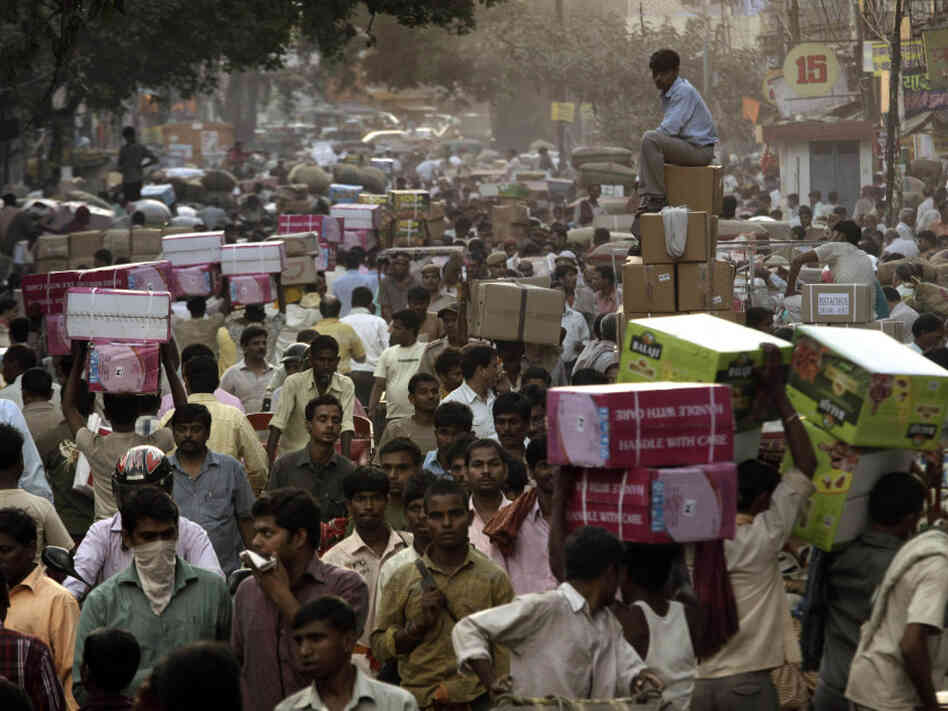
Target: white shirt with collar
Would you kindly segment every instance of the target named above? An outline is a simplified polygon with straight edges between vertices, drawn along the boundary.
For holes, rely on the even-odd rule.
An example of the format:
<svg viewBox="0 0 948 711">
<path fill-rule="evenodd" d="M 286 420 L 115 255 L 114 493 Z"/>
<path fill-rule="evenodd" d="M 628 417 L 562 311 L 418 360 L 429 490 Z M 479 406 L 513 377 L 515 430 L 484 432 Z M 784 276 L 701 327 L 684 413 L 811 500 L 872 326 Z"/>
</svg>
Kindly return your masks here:
<svg viewBox="0 0 948 711">
<path fill-rule="evenodd" d="M 339 320 L 353 328 L 363 343 L 365 354 L 365 359 L 362 363 L 351 361 L 351 367 L 353 371 L 362 371 L 373 372 L 383 351 L 389 347 L 389 337 L 388 324 L 380 317 L 373 314 L 367 309 L 363 307 L 353 307 L 347 315 Z"/>
<path fill-rule="evenodd" d="M 459 402 L 469 406 L 473 413 L 473 432 L 479 438 L 487 438 L 499 441 L 494 424 L 492 409 L 495 397 L 494 391 L 489 391 L 486 400 L 480 398 L 466 382 L 446 395 L 441 402 Z"/>
<path fill-rule="evenodd" d="M 411 693 L 399 687 L 373 679 L 356 667 L 356 676 L 352 691 L 352 696 L 343 711 L 418 711 L 417 701 Z M 277 705 L 273 711 L 293 711 L 300 710 L 327 711 L 328 708 L 321 699 L 314 683 L 289 696 Z"/>
<path fill-rule="evenodd" d="M 633 680 L 647 666 L 624 637 L 621 625 L 610 609 L 604 608 L 592 615 L 587 601 L 569 582 L 563 582 L 556 590 L 518 596 L 510 603 L 471 614 L 461 619 L 452 629 L 452 642 L 460 670 L 467 670 L 470 661 L 478 659 L 490 660 L 492 644 L 511 648 L 511 672 L 516 696 L 541 697 L 549 694 L 576 699 L 628 697 Z"/>
</svg>

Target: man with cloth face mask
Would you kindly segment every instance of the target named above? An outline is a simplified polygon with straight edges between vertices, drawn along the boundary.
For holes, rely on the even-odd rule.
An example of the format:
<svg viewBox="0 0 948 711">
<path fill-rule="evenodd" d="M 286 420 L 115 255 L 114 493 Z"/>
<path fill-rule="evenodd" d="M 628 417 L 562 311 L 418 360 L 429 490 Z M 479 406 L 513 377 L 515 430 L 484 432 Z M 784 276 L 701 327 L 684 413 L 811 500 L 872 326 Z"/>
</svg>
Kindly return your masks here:
<svg viewBox="0 0 948 711">
<path fill-rule="evenodd" d="M 89 593 L 82 608 L 76 640 L 73 671 L 74 691 L 82 684 L 81 673 L 85 640 L 92 631 L 101 627 L 119 627 L 132 633 L 142 646 L 142 659 L 130 689 L 134 692 L 150 674 L 153 666 L 162 658 L 178 648 L 197 641 L 225 641 L 229 639 L 231 624 L 231 601 L 226 583 L 220 576 L 189 564 L 176 554 L 179 514 L 177 507 L 169 495 L 159 487 L 146 485 L 137 488 L 122 505 L 122 539 L 133 554 L 133 562 L 127 569 L 114 575 Z M 160 467 L 168 468 L 168 463 L 160 449 L 148 445 L 132 448 L 120 460 L 118 467 L 127 473 L 138 470 L 141 478 L 151 479 L 149 473 Z"/>
</svg>

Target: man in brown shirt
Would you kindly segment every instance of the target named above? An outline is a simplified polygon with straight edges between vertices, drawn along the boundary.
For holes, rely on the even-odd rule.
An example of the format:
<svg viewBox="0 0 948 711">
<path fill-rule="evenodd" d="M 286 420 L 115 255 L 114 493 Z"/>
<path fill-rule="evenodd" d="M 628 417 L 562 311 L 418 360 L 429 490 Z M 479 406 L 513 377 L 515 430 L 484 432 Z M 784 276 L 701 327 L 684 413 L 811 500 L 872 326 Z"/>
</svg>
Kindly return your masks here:
<svg viewBox="0 0 948 711">
<path fill-rule="evenodd" d="M 187 302 L 187 307 L 191 315 L 190 319 L 185 320 L 179 319 L 174 323 L 174 335 L 179 348 L 183 349 L 194 343 L 200 343 L 208 346 L 212 351 L 215 359 L 219 359 L 219 350 L 217 336 L 218 330 L 224 325 L 225 315 L 221 313 L 206 317 L 206 297 L 192 297 Z"/>
<path fill-rule="evenodd" d="M 275 567 L 264 572 L 255 569 L 252 577 L 243 581 L 236 592 L 231 638 L 231 647 L 241 665 L 244 708 L 255 710 L 272 709 L 284 698 L 306 686 L 310 681 L 297 668 L 293 647 L 292 620 L 302 605 L 326 595 L 336 595 L 347 601 L 357 613 L 359 635 L 366 621 L 369 596 L 367 585 L 358 573 L 323 563 L 316 554 L 320 541 L 320 512 L 312 495 L 300 489 L 286 488 L 265 493 L 255 503 L 252 510 L 256 535 L 252 543 L 258 552 L 277 561 Z"/>
<path fill-rule="evenodd" d="M 53 392 L 51 376 L 43 369 L 38 367 L 27 370 L 21 377 L 22 396 L 24 405 L 23 414 L 40 456 L 45 464 L 51 451 L 58 448 L 60 441 L 71 439 L 71 434 L 65 420 L 61 407 L 51 401 Z"/>
<path fill-rule="evenodd" d="M 393 314 L 404 309 L 408 306 L 408 291 L 413 287 L 418 286 L 418 281 L 410 274 L 410 260 L 407 254 L 399 252 L 391 255 L 389 269 L 387 276 L 381 278 L 378 297 L 382 317 L 389 323 Z"/>
</svg>

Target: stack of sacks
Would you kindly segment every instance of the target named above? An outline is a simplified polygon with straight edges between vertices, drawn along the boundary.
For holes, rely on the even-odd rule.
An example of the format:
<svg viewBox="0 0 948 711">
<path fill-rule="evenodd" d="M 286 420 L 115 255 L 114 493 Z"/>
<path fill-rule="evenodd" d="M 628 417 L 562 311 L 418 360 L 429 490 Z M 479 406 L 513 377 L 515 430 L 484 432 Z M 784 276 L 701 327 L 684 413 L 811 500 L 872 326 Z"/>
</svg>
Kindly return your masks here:
<svg viewBox="0 0 948 711">
<path fill-rule="evenodd" d="M 941 447 L 941 428 L 948 412 L 948 371 L 877 330 L 806 326 L 797 327 L 787 388 L 789 400 L 804 419 L 819 462 L 814 478 L 816 488 L 795 531 L 797 536 L 827 551 L 860 535 L 868 518 L 868 493 L 881 476 L 892 471 L 908 471 L 913 454 L 910 450 L 933 451 Z"/>
<path fill-rule="evenodd" d="M 226 245 L 221 248 L 221 269 L 223 276 L 227 277 L 231 304 L 236 305 L 262 304 L 273 300 L 276 295 L 276 287 L 272 275 L 284 272 L 287 266 L 285 246 L 282 240 Z"/>
<path fill-rule="evenodd" d="M 684 253 L 676 257 L 668 251 L 664 219 L 662 213 L 646 213 L 640 216 L 640 239 L 641 257 L 629 257 L 623 268 L 624 310 L 627 319 L 664 314 L 710 312 L 733 321 L 739 321 L 742 316 L 733 312 L 734 269 L 729 263 L 715 260 L 718 231 L 718 217 L 722 195 L 721 168 L 717 166 L 689 167 L 665 165 L 665 177 L 669 205 L 688 208 Z"/>
<path fill-rule="evenodd" d="M 729 387 L 715 384 L 642 383 L 599 386 L 553 388 L 548 394 L 547 411 L 549 420 L 548 459 L 554 464 L 582 467 L 575 488 L 567 504 L 567 528 L 591 525 L 604 527 L 625 541 L 642 543 L 693 542 L 732 538 L 736 527 L 737 477 L 734 459 L 734 428 Z"/>
<path fill-rule="evenodd" d="M 141 291 L 92 287 L 71 287 L 66 292 L 64 328 L 66 338 L 90 341 L 88 360 L 88 380 L 90 390 L 114 393 L 138 393 L 155 392 L 159 389 L 160 361 L 159 345 L 171 339 L 171 294 L 167 291 Z"/>
</svg>

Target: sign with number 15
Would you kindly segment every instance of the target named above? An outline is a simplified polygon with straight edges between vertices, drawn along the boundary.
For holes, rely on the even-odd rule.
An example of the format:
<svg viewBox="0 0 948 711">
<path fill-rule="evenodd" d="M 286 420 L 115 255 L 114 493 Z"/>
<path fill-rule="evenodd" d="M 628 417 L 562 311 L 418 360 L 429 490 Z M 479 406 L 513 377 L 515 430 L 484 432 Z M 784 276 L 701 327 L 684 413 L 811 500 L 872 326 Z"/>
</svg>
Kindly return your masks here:
<svg viewBox="0 0 948 711">
<path fill-rule="evenodd" d="M 834 52 L 829 45 L 817 43 L 804 43 L 794 47 L 788 54 L 784 62 L 783 73 L 786 82 L 796 96 L 803 98 L 813 98 L 830 94 L 840 75 L 840 65 Z"/>
</svg>

